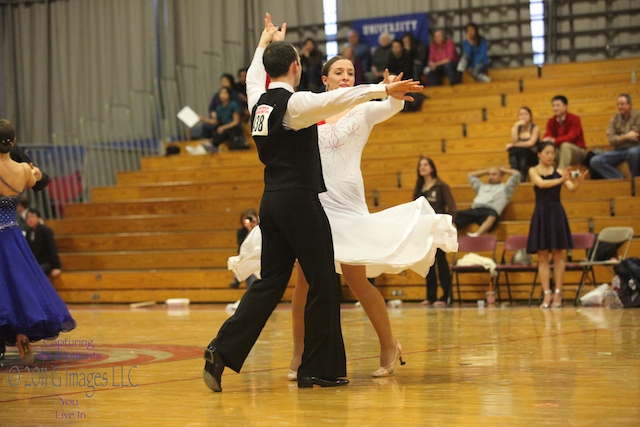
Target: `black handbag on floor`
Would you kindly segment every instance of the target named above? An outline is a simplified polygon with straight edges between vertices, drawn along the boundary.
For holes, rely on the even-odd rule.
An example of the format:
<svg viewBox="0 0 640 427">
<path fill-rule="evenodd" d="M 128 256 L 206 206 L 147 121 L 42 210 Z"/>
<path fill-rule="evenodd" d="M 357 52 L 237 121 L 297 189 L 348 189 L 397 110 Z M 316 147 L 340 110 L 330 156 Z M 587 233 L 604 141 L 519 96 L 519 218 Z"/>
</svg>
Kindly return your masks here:
<svg viewBox="0 0 640 427">
<path fill-rule="evenodd" d="M 620 279 L 620 288 L 618 292 L 618 295 L 622 303 L 625 308 L 640 308 L 640 258 L 632 257 L 621 261 L 618 265 L 614 266 L 614 270 Z"/>
<path fill-rule="evenodd" d="M 245 137 L 242 135 L 236 135 L 231 138 L 228 143 L 228 149 L 232 151 L 235 150 L 242 150 L 249 149 L 249 144 Z"/>
</svg>

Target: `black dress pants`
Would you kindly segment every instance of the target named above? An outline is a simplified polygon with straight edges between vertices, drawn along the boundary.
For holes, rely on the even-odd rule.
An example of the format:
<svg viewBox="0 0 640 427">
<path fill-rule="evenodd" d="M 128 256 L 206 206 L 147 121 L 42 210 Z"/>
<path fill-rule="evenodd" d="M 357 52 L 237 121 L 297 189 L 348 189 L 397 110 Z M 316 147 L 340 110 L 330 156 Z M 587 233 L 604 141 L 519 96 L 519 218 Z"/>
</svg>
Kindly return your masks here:
<svg viewBox="0 0 640 427">
<path fill-rule="evenodd" d="M 261 273 L 262 279 L 257 281 L 246 291 L 235 313 L 223 324 L 211 345 L 217 349 L 228 367 L 239 372 L 251 349 L 258 338 L 267 320 L 283 296 L 290 278 L 295 260 L 298 260 L 310 285 L 305 310 L 305 336 L 302 363 L 298 371 L 299 376 L 314 376 L 326 378 L 337 378 L 346 376 L 346 358 L 340 323 L 340 310 L 341 290 L 338 277 L 335 273 L 333 245 L 329 223 L 316 192 L 295 189 L 265 192 L 262 199 L 260 210 L 262 238 Z"/>
<path fill-rule="evenodd" d="M 432 303 L 438 300 L 437 295 L 438 275 L 440 280 L 440 285 L 443 291 L 443 295 L 440 300 L 449 304 L 452 298 L 452 282 L 449 264 L 445 253 L 441 249 L 437 249 L 434 265 L 430 269 L 426 278 L 427 296 L 427 300 Z"/>
</svg>

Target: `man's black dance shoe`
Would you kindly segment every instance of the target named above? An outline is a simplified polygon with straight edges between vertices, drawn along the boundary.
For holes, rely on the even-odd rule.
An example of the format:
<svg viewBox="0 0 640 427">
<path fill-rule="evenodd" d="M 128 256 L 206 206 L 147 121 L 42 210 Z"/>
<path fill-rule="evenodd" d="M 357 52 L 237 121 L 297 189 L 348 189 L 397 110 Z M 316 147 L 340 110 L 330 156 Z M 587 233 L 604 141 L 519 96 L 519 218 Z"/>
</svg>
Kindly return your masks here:
<svg viewBox="0 0 640 427">
<path fill-rule="evenodd" d="M 323 387 L 332 387 L 343 386 L 349 384 L 349 380 L 345 379 L 336 379 L 338 378 L 329 379 L 317 377 L 301 377 L 299 376 L 297 380 L 299 388 L 311 388 L 316 385 Z"/>
<path fill-rule="evenodd" d="M 216 349 L 212 347 L 208 347 L 204 353 L 205 365 L 203 373 L 203 379 L 208 388 L 215 392 L 222 392 L 221 383 L 221 377 L 225 367 L 224 361 L 222 357 Z"/>
</svg>

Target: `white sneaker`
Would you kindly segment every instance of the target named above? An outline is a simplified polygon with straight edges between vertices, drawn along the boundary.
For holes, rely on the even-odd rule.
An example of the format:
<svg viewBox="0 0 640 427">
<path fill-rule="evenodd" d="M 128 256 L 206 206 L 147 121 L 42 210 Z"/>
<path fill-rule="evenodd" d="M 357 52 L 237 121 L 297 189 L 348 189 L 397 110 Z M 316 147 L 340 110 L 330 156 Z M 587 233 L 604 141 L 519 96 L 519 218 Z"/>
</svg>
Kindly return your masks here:
<svg viewBox="0 0 640 427">
<path fill-rule="evenodd" d="M 466 56 L 463 56 L 458 63 L 456 70 L 461 73 L 464 73 L 466 70 L 468 61 Z"/>
<path fill-rule="evenodd" d="M 482 73 L 477 76 L 477 80 L 484 83 L 488 83 L 492 81 L 490 77 L 487 75 Z"/>
<path fill-rule="evenodd" d="M 240 300 L 239 300 L 234 303 L 231 303 L 226 306 L 226 310 L 229 311 L 235 312 L 237 309 L 240 303 Z"/>
<path fill-rule="evenodd" d="M 402 305 L 403 301 L 399 299 L 395 299 L 387 302 L 387 306 L 391 308 L 400 308 Z"/>
</svg>

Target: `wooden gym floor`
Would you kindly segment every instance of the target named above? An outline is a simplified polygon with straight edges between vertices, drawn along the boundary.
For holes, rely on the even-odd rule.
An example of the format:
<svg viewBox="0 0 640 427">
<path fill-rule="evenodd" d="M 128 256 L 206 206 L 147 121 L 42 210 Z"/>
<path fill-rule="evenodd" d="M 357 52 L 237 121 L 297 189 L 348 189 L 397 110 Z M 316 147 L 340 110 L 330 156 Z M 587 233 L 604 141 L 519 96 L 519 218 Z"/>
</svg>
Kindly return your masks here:
<svg viewBox="0 0 640 427">
<path fill-rule="evenodd" d="M 33 344 L 40 360 L 30 371 L 21 365 L 15 348 L 10 347 L 0 370 L 0 426 L 73 425 L 102 426 L 441 426 L 640 426 L 640 310 L 575 308 L 567 302 L 564 309 L 471 307 L 443 309 L 424 308 L 415 303 L 405 303 L 402 307 L 389 309 L 394 332 L 404 348 L 405 364 L 390 378 L 374 379 L 369 376 L 379 365 L 376 335 L 362 310 L 350 304 L 343 305 L 342 322 L 347 351 L 350 385 L 338 388 L 298 389 L 286 376 L 291 349 L 289 304 L 281 304 L 273 314 L 240 374 L 225 370 L 222 393 L 209 392 L 202 380 L 202 350 L 229 314 L 223 305 L 193 305 L 181 311 L 168 310 L 165 305 L 131 310 L 128 306 L 86 305 L 69 306 L 79 327 L 55 340 Z"/>
</svg>

